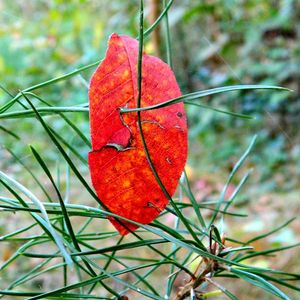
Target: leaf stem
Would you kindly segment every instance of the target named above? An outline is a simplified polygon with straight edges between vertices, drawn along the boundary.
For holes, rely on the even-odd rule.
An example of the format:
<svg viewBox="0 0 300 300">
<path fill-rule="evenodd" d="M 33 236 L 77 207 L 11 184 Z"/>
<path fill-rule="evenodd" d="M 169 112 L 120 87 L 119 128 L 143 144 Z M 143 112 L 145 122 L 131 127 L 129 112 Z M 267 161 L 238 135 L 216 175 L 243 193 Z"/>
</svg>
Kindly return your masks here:
<svg viewBox="0 0 300 300">
<path fill-rule="evenodd" d="M 174 202 L 172 198 L 162 182 L 155 168 L 151 158 L 145 138 L 142 127 L 141 116 L 141 110 L 138 109 L 141 107 L 142 83 L 142 68 L 143 32 L 143 0 L 140 0 L 140 21 L 139 42 L 138 65 L 137 72 L 138 70 L 137 81 L 137 86 L 138 90 L 137 99 L 137 121 L 143 146 L 148 163 L 151 170 L 154 176 L 156 181 L 160 187 L 165 196 L 170 202 L 177 215 L 186 227 L 198 245 L 202 250 L 206 251 L 206 249 L 185 218 Z"/>
</svg>

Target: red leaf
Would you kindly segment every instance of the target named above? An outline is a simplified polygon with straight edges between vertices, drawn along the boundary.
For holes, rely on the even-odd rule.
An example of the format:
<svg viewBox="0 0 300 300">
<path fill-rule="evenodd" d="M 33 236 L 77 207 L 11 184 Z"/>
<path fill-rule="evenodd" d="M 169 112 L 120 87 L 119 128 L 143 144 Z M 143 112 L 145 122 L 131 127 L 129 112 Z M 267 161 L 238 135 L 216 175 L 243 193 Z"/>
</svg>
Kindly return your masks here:
<svg viewBox="0 0 300 300">
<path fill-rule="evenodd" d="M 131 37 L 114 34 L 110 38 L 105 58 L 99 66 L 91 79 L 89 92 L 90 108 L 90 119 L 92 146 L 93 151 L 89 153 L 89 164 L 93 185 L 99 197 L 111 212 L 146 225 L 154 220 L 165 207 L 168 201 L 155 179 L 147 161 L 137 124 L 137 113 L 120 114 L 119 107 L 136 108 L 137 88 L 137 74 L 138 42 Z M 187 151 L 187 134 L 186 117 L 182 102 L 167 107 L 142 112 L 141 117 L 143 130 L 152 161 L 161 179 L 169 194 L 173 196 L 186 161 Z M 143 54 L 142 79 L 142 97 L 141 106 L 153 105 L 180 96 L 181 94 L 173 73 L 169 66 L 159 59 L 153 56 Z M 111 218 L 113 224 L 122 235 L 127 234 L 128 230 L 117 221 Z M 126 226 L 134 231 L 138 226 L 125 222 Z"/>
</svg>

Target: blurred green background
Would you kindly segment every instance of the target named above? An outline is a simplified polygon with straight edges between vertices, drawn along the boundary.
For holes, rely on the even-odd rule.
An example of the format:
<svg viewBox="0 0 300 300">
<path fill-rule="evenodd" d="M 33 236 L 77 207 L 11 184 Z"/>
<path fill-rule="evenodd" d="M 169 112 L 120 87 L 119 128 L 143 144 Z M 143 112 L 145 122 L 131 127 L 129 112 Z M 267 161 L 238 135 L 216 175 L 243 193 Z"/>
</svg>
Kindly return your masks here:
<svg viewBox="0 0 300 300">
<path fill-rule="evenodd" d="M 299 1 L 200 1 L 175 1 L 169 14 L 172 37 L 174 69 L 183 93 L 231 84 L 270 84 L 293 88 L 293 93 L 271 91 L 229 93 L 203 100 L 207 104 L 233 111 L 250 114 L 257 118 L 253 121 L 240 120 L 192 107 L 188 107 L 191 144 L 198 142 L 200 147 L 195 154 L 197 161 L 215 168 L 228 166 L 255 132 L 259 133 L 259 145 L 256 149 L 258 155 L 254 159 L 260 169 L 259 179 L 265 181 L 278 172 L 289 181 L 277 187 L 289 190 L 296 187 L 299 182 L 300 164 L 299 116 L 300 110 L 299 92 L 300 84 Z M 83 65 L 103 58 L 108 37 L 113 32 L 137 36 L 137 3 L 130 1 L 8 1 L 1 0 L 0 5 L 0 64 L 1 84 L 14 95 L 18 90 L 63 74 Z M 43 90 L 50 102 L 61 105 L 82 103 L 87 101 L 87 94 L 82 81 L 78 77 L 68 82 Z M 146 50 L 166 58 L 163 34 L 164 28 L 160 28 L 159 37 L 152 36 L 146 40 Z M 147 19 L 149 25 L 153 12 L 153 3 L 162 1 L 147 0 Z M 2 104 L 9 100 L 9 96 L 0 90 Z M 286 171 L 285 164 L 291 164 L 291 168 Z M 85 78 L 88 82 L 91 73 L 87 73 Z"/>
<path fill-rule="evenodd" d="M 249 183 L 240 196 L 237 206 L 246 204 L 250 219 L 242 226 L 234 219 L 228 231 L 240 237 L 271 228 L 300 213 L 300 41 L 300 0 L 267 1 L 253 0 L 205 0 L 176 0 L 168 13 L 171 32 L 173 67 L 181 89 L 185 93 L 227 85 L 244 84 L 263 84 L 283 86 L 292 89 L 292 93 L 275 91 L 233 92 L 203 99 L 202 103 L 226 110 L 253 115 L 255 120 L 243 120 L 187 105 L 190 145 L 187 170 L 192 182 L 198 201 L 221 191 L 231 169 L 247 147 L 254 134 L 258 134 L 258 142 L 244 169 L 253 168 L 253 172 Z M 113 32 L 137 36 L 138 10 L 138 1 L 106 0 L 74 0 L 70 1 L 54 0 L 38 0 L 18 1 L 0 0 L 0 85 L 14 95 L 21 89 L 63 74 L 103 58 L 109 35 Z M 40 130 L 30 121 L 11 120 L 0 123 L 0 168 L 12 170 L 22 176 L 22 169 L 15 166 L 13 160 L 4 148 L 8 148 L 26 159 L 26 150 L 22 147 L 33 140 L 55 163 L 56 153 L 49 150 Z M 74 105 L 87 102 L 87 84 L 92 73 L 92 69 L 66 81 L 43 89 L 37 92 L 50 103 L 61 106 Z M 286 245 L 300 239 L 300 220 L 298 219 L 287 229 L 258 247 L 267 247 L 274 243 Z M 145 41 L 145 50 L 166 60 L 164 31 L 163 25 Z M 276 267 L 296 270 L 300 262 L 295 249 L 276 261 Z M 150 25 L 161 9 L 161 1 L 147 0 L 146 5 L 146 25 Z M 23 129 L 22 143 L 16 142 L 14 137 L 4 132 L 3 125 L 10 130 Z M 88 135 L 89 127 L 87 116 L 75 115 L 76 122 Z M 9 101 L 10 96 L 0 89 L 0 106 Z M 53 121 L 53 127 L 63 129 L 63 122 Z M 80 149 L 82 145 L 75 140 L 74 145 Z M 89 150 L 82 147 L 82 156 Z M 1 226 L 5 225 L 2 219 Z"/>
</svg>

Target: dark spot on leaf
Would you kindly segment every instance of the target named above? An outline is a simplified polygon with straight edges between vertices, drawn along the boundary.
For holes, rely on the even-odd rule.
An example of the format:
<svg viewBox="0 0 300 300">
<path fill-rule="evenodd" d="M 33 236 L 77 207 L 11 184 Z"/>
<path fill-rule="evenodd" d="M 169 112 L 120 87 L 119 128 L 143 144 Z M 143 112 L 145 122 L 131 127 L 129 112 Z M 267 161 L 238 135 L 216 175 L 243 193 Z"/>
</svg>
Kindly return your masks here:
<svg viewBox="0 0 300 300">
<path fill-rule="evenodd" d="M 182 116 L 184 115 L 180 112 L 177 112 L 177 116 L 180 118 L 184 117 Z"/>
<path fill-rule="evenodd" d="M 157 210 L 157 212 L 159 212 L 159 213 L 163 210 L 161 209 L 155 204 L 152 202 L 158 203 L 159 203 L 159 199 L 154 199 L 154 200 L 153 202 L 148 201 L 147 206 L 149 208 L 153 208 Z"/>
</svg>

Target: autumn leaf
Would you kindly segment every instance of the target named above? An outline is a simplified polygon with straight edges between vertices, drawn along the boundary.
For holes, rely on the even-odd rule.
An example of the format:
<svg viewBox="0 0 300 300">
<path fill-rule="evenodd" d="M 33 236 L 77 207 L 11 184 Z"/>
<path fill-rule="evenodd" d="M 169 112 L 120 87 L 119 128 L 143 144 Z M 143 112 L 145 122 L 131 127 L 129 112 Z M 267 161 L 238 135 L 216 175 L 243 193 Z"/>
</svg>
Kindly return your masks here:
<svg viewBox="0 0 300 300">
<path fill-rule="evenodd" d="M 120 108 L 135 108 L 137 96 L 137 76 L 138 42 L 133 38 L 123 35 L 112 34 L 109 40 L 106 55 L 92 77 L 89 90 L 90 120 L 92 150 L 89 154 L 89 164 L 92 182 L 98 196 L 111 212 L 140 223 L 147 224 L 154 220 L 167 205 L 168 200 L 156 180 L 150 168 L 144 150 L 137 122 L 137 112 L 121 113 Z M 142 128 L 153 164 L 166 189 L 170 195 L 174 194 L 186 161 L 187 151 L 187 132 L 186 117 L 183 104 L 179 103 L 155 110 L 149 110 L 141 112 L 141 118 Z M 158 58 L 143 53 L 142 78 L 142 90 L 141 103 L 142 107 L 156 104 L 180 96 L 181 93 L 173 73 L 169 66 Z M 128 234 L 128 230 L 116 220 L 111 218 L 113 224 L 122 235 Z M 124 222 L 130 230 L 135 230 L 139 226 Z"/>
</svg>

